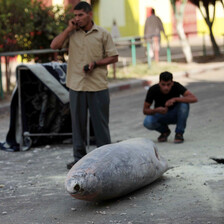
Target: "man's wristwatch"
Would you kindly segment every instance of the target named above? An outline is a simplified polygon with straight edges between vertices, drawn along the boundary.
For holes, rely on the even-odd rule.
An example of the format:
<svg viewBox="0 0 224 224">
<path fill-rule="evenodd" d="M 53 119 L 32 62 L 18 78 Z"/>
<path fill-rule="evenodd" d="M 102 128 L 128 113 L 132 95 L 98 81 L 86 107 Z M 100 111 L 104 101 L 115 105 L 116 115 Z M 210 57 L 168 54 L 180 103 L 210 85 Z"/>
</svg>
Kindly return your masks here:
<svg viewBox="0 0 224 224">
<path fill-rule="evenodd" d="M 97 64 L 95 60 L 94 62 L 94 68 L 98 67 L 97 66 Z"/>
</svg>

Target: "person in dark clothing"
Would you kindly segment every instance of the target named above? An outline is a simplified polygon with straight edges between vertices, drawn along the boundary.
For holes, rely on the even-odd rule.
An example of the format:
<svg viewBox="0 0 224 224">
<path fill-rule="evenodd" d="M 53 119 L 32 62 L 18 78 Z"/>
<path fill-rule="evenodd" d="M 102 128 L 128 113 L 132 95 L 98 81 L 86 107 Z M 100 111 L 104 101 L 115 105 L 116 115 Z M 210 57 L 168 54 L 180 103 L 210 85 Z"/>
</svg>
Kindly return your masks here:
<svg viewBox="0 0 224 224">
<path fill-rule="evenodd" d="M 143 124 L 147 129 L 151 130 L 155 130 L 162 134 L 158 138 L 158 142 L 166 142 L 168 137 L 171 132 L 168 125 L 172 124 L 176 124 L 175 135 L 174 143 L 182 143 L 184 140 L 183 136 L 186 126 L 186 124 L 189 112 L 189 103 L 193 103 L 197 102 L 197 98 L 188 90 L 184 86 L 177 82 L 173 81 L 173 75 L 169 72 L 165 71 L 160 74 L 160 79 L 159 83 L 152 86 L 148 91 L 144 103 L 143 112 L 146 116 Z M 151 107 L 154 102 L 154 108 Z"/>
</svg>

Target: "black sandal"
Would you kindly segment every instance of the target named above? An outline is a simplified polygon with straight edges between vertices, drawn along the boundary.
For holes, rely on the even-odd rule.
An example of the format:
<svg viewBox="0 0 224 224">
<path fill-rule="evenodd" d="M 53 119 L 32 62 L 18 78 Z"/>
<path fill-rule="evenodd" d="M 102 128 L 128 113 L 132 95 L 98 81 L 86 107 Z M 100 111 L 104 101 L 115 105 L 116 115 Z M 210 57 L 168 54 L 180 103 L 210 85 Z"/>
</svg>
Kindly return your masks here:
<svg viewBox="0 0 224 224">
<path fill-rule="evenodd" d="M 183 143 L 184 141 L 183 134 L 181 133 L 176 133 L 174 141 L 174 143 Z"/>
<path fill-rule="evenodd" d="M 167 139 L 171 132 L 170 129 L 169 131 L 165 133 L 161 133 L 161 134 L 158 138 L 158 142 L 167 142 Z"/>
</svg>

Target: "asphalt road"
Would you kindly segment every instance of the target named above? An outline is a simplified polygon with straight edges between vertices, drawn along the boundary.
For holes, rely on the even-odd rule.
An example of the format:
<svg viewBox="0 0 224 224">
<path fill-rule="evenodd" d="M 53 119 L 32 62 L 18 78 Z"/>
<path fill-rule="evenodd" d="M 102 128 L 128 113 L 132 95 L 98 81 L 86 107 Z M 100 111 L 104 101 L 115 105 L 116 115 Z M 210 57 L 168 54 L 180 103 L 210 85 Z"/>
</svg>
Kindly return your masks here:
<svg viewBox="0 0 224 224">
<path fill-rule="evenodd" d="M 210 157 L 224 157 L 223 135 L 224 131 L 224 119 L 223 115 L 224 107 L 224 68 L 199 74 L 190 75 L 190 77 L 176 77 L 176 80 L 181 82 L 198 97 L 199 102 L 191 105 L 191 109 L 186 131 L 184 144 L 173 144 L 175 126 L 171 126 L 172 133 L 167 143 L 157 143 L 160 154 L 168 160 L 170 168 L 159 180 L 144 188 L 118 199 L 100 203 L 80 201 L 69 196 L 65 190 L 64 182 L 67 172 L 65 164 L 72 159 L 72 145 L 65 145 L 47 146 L 39 148 L 33 148 L 29 151 L 13 153 L 0 151 L 0 224 L 7 224 L 43 224 L 73 224 L 110 224 L 115 223 L 130 224 L 167 223 L 186 224 L 190 223 L 201 224 L 219 224 L 224 223 L 224 165 L 215 163 Z M 110 128 L 113 142 L 136 137 L 145 137 L 157 142 L 158 133 L 146 130 L 142 125 L 143 119 L 142 108 L 146 92 L 145 88 L 135 88 L 111 94 L 111 111 Z M 0 118 L 0 141 L 4 140 L 7 131 L 9 119 L 8 114 L 2 114 Z"/>
</svg>

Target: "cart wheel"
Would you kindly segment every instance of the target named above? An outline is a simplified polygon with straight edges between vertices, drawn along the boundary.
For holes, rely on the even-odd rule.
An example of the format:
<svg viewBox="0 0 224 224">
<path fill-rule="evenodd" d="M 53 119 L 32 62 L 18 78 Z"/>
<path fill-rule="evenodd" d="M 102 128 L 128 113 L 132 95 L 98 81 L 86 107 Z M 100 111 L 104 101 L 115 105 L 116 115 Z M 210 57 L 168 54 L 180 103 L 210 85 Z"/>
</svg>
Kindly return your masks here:
<svg viewBox="0 0 224 224">
<path fill-rule="evenodd" d="M 22 151 L 26 151 L 30 149 L 32 144 L 32 140 L 29 136 L 25 136 L 24 139 L 24 145 L 22 149 Z"/>
</svg>

